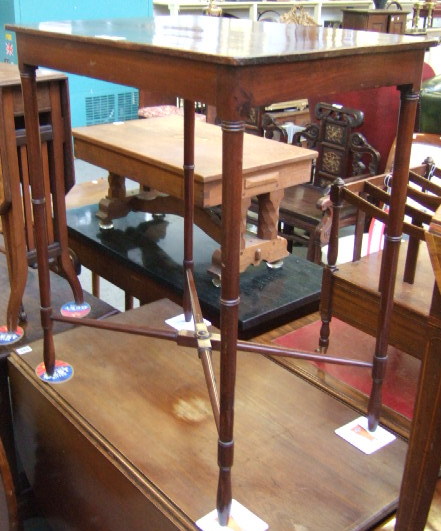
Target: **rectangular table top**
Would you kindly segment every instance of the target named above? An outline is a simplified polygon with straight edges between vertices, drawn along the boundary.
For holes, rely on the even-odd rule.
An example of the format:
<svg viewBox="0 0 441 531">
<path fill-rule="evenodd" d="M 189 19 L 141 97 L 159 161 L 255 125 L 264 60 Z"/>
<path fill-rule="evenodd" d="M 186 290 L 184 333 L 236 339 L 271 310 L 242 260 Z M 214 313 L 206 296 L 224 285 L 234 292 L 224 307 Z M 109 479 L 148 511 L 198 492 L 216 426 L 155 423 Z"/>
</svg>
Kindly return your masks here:
<svg viewBox="0 0 441 531">
<path fill-rule="evenodd" d="M 422 74 L 417 63 L 423 63 L 424 50 L 438 43 L 436 39 L 286 24 L 255 22 L 249 20 L 199 16 L 162 16 L 153 18 L 109 19 L 89 21 L 81 20 L 45 22 L 23 26 L 7 24 L 7 29 L 15 31 L 21 58 L 28 64 L 41 65 L 150 90 L 158 90 L 168 94 L 216 105 L 221 119 L 227 119 L 226 109 L 245 116 L 249 107 L 347 90 L 356 90 L 373 86 L 409 83 L 419 87 Z"/>
<path fill-rule="evenodd" d="M 7 28 L 22 34 L 34 35 L 38 34 L 67 41 L 86 42 L 100 41 L 101 45 L 119 49 L 130 48 L 135 52 L 140 49 L 177 57 L 193 57 L 200 61 L 242 66 L 249 64 L 264 63 L 282 63 L 305 60 L 305 55 L 358 55 L 371 51 L 379 53 L 386 48 L 397 46 L 403 48 L 419 47 L 422 41 L 407 37 L 392 37 L 388 34 L 381 34 L 372 39 L 367 34 L 330 30 L 325 28 L 309 26 L 284 25 L 285 32 L 280 32 L 280 25 L 263 25 L 250 20 L 213 18 L 203 16 L 182 15 L 178 16 L 164 16 L 152 18 L 143 17 L 118 19 L 51 21 L 22 25 L 7 25 Z M 322 37 L 329 34 L 336 36 L 332 41 Z M 225 39 L 227 35 L 236 38 Z"/>
<path fill-rule="evenodd" d="M 75 155 L 81 159 L 104 168 L 119 175 L 128 177 L 143 184 L 182 199 L 184 198 L 183 146 L 184 132 L 184 122 L 182 116 L 169 116 L 157 118 L 135 120 L 77 128 L 73 130 Z M 311 162 L 317 155 L 315 151 L 270 140 L 252 135 L 245 135 L 244 140 L 242 197 L 247 197 L 272 191 L 308 181 L 310 177 Z M 195 125 L 195 204 L 204 207 L 215 206 L 222 203 L 222 132 L 221 127 L 196 120 Z"/>
<path fill-rule="evenodd" d="M 180 529 L 194 529 L 194 522 L 214 508 L 217 477 L 216 453 L 217 435 L 211 412 L 202 369 L 195 349 L 176 347 L 175 342 L 80 327 L 54 337 L 59 358 L 73 366 L 75 375 L 67 382 L 56 385 L 44 384 L 35 376 L 34 369 L 41 360 L 42 343 L 33 343 L 33 352 L 21 358 L 13 357 L 13 397 L 15 393 L 15 370 L 19 370 L 31 383 L 29 391 L 45 396 L 104 453 L 152 500 L 167 514 L 172 510 L 181 522 Z M 269 524 L 271 530 L 293 529 L 366 529 L 392 508 L 397 498 L 407 444 L 398 439 L 372 455 L 365 455 L 336 435 L 334 430 L 359 416 L 352 410 L 263 356 L 241 352 L 238 356 L 235 442 L 235 460 L 233 468 L 234 498 Z M 86 497 L 83 469 L 91 465 L 78 459 L 74 447 L 63 447 L 62 458 L 58 453 L 56 440 L 51 441 L 50 434 L 38 432 L 38 444 L 29 444 L 21 450 L 28 456 L 25 464 L 50 472 L 46 492 L 50 497 L 51 483 L 58 486 L 58 494 L 48 500 L 60 526 L 67 514 L 75 513 L 76 503 L 88 509 L 74 515 L 78 527 L 79 520 L 90 518 L 96 529 L 140 529 L 142 525 L 128 509 L 131 505 L 111 496 L 117 493 L 98 474 L 96 491 Z M 183 311 L 180 307 L 165 300 L 110 318 L 117 322 L 168 328 L 163 320 Z M 101 490 L 114 500 L 118 510 L 112 508 L 98 514 L 94 497 L 101 498 Z M 19 422 L 26 399 L 25 393 L 16 405 Z M 217 375 L 219 355 L 213 352 L 213 361 Z"/>
</svg>

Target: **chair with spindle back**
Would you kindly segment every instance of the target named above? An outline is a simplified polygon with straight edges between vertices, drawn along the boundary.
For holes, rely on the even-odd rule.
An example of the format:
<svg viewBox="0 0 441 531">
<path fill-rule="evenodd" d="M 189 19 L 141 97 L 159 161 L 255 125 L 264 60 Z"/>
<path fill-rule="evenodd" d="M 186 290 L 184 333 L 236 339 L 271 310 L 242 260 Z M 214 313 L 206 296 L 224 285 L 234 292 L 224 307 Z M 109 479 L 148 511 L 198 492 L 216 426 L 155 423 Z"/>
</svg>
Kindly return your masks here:
<svg viewBox="0 0 441 531">
<path fill-rule="evenodd" d="M 388 230 L 390 196 L 389 187 L 390 175 L 380 175 L 352 183 L 344 183 L 340 178 L 331 186 L 331 197 L 333 214 L 328 253 L 328 262 L 324 269 L 320 310 L 322 322 L 319 343 L 320 350 L 325 353 L 332 338 L 330 334 L 332 316 L 360 330 L 377 337 L 383 324 L 379 315 L 380 298 L 391 288 L 379 273 L 382 261 L 382 250 L 360 257 L 366 217 L 384 222 L 386 235 Z M 408 237 L 407 241 L 401 243 L 394 294 L 394 303 L 390 324 L 388 343 L 421 360 L 423 356 L 427 321 L 432 310 L 432 295 L 434 283 L 434 276 L 425 244 L 426 230 L 436 209 L 441 203 L 441 186 L 410 170 L 403 231 Z M 343 202 L 353 205 L 357 211 L 353 249 L 353 261 L 336 266 L 339 243 L 339 211 Z M 374 357 L 374 381 L 381 387 L 387 357 L 378 351 Z M 388 264 L 389 269 L 395 264 Z"/>
</svg>

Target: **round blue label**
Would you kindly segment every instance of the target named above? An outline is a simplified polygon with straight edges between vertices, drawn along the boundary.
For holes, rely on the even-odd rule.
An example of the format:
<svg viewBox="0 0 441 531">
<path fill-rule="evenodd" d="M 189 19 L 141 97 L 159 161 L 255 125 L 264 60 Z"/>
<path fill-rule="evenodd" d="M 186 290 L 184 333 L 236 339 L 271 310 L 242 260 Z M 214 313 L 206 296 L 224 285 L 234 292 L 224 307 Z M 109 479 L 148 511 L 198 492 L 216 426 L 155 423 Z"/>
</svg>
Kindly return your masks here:
<svg viewBox="0 0 441 531">
<path fill-rule="evenodd" d="M 79 304 L 74 303 L 76 302 L 68 302 L 61 307 L 60 312 L 63 316 L 70 317 L 75 317 L 79 318 L 84 317 L 89 314 L 91 309 L 90 305 L 86 302 Z"/>
<path fill-rule="evenodd" d="M 0 326 L 0 346 L 9 345 L 13 344 L 21 340 L 24 335 L 24 331 L 23 328 L 19 327 L 14 331 L 8 331 L 7 326 Z"/>
<path fill-rule="evenodd" d="M 74 371 L 73 366 L 61 360 L 56 360 L 53 375 L 47 375 L 45 366 L 43 361 L 36 367 L 35 371 L 38 377 L 43 381 L 50 383 L 61 383 L 65 382 L 69 380 L 73 377 Z"/>
</svg>

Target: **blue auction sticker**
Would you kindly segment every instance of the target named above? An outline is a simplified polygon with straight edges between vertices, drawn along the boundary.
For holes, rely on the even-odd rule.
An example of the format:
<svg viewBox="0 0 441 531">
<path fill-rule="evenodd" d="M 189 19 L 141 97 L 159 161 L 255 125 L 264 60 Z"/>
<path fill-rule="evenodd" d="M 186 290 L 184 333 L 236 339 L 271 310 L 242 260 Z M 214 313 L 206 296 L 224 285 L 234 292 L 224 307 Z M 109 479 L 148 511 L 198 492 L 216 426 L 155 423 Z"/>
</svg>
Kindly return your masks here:
<svg viewBox="0 0 441 531">
<path fill-rule="evenodd" d="M 74 375 L 74 371 L 73 366 L 61 360 L 56 360 L 53 375 L 47 375 L 45 366 L 43 361 L 36 367 L 35 371 L 38 377 L 43 381 L 49 383 L 63 383 L 71 379 Z"/>
<path fill-rule="evenodd" d="M 19 327 L 14 331 L 9 331 L 6 326 L 0 326 L 0 346 L 9 345 L 13 344 L 19 341 L 24 336 L 24 332 L 23 328 Z"/>
<path fill-rule="evenodd" d="M 84 317 L 89 314 L 91 310 L 91 306 L 86 302 L 79 304 L 72 302 L 68 302 L 63 305 L 60 310 L 61 315 L 68 317 L 74 317 L 79 318 Z"/>
</svg>

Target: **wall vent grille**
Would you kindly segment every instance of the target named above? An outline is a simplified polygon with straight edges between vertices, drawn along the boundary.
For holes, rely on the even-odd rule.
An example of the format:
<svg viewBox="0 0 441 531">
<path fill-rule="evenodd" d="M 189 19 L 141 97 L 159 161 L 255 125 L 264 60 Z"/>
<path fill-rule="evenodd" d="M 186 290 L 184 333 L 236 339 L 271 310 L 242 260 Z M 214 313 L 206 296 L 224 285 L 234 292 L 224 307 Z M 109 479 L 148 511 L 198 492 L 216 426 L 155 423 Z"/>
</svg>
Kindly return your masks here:
<svg viewBox="0 0 441 531">
<path fill-rule="evenodd" d="M 108 94 L 110 95 L 105 95 L 86 97 L 85 101 L 86 105 L 86 125 L 93 125 L 103 123 L 107 123 L 115 121 L 115 94 Z"/>
<path fill-rule="evenodd" d="M 121 93 L 117 95 L 118 101 L 118 120 L 123 121 L 134 119 L 138 118 L 139 99 L 139 95 L 137 91 L 135 92 L 131 92 Z"/>
<path fill-rule="evenodd" d="M 94 125 L 104 123 L 110 123 L 116 121 L 123 121 L 137 118 L 139 99 L 137 91 L 93 96 L 85 98 L 86 118 L 86 125 Z"/>
</svg>

